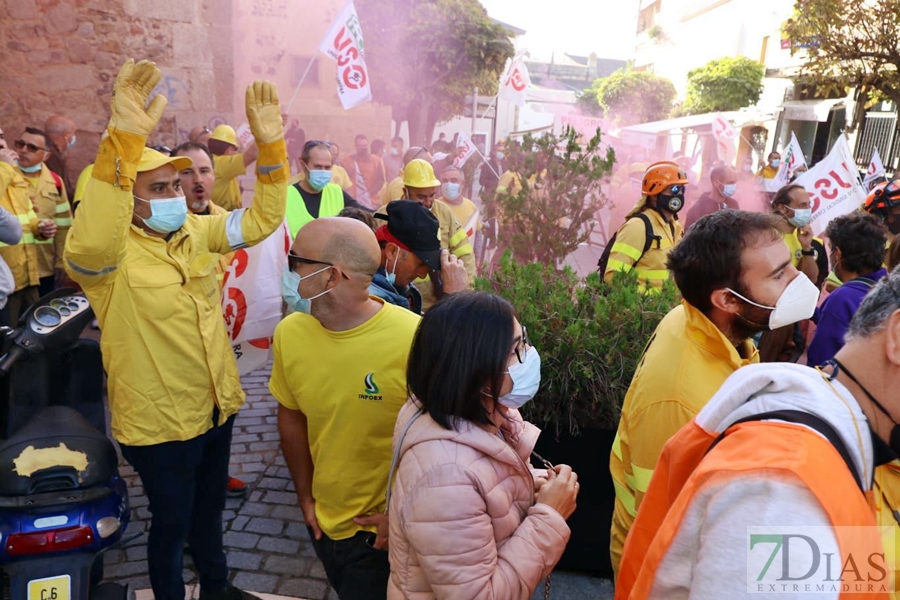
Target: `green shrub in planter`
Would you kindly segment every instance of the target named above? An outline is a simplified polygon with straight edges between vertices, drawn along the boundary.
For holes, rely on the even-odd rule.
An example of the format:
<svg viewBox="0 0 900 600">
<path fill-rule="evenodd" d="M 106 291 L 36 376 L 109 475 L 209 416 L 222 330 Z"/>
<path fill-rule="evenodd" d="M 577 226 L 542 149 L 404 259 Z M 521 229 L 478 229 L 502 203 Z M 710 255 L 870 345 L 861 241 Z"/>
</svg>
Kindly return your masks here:
<svg viewBox="0 0 900 600">
<path fill-rule="evenodd" d="M 525 418 L 553 431 L 557 437 L 564 429 L 575 435 L 582 428 L 616 428 L 622 403 L 643 350 L 661 318 L 679 302 L 680 296 L 676 287 L 669 281 L 658 294 L 639 293 L 637 278 L 633 273 L 619 273 L 609 286 L 595 272 L 583 280 L 567 267 L 561 271 L 539 263 L 517 265 L 508 253 L 488 279 L 478 279 L 477 288 L 503 296 L 514 306 L 532 344 L 540 351 L 542 359 L 542 385 L 537 397 L 522 408 Z"/>
</svg>

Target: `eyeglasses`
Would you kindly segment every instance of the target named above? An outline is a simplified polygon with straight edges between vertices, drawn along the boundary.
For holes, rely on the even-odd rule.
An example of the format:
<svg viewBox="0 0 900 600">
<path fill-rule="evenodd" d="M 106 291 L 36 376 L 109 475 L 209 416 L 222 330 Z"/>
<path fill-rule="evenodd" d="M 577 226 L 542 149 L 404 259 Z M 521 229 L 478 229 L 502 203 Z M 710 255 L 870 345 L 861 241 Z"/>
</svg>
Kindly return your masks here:
<svg viewBox="0 0 900 600">
<path fill-rule="evenodd" d="M 14 141 L 15 149 L 21 150 L 27 148 L 28 152 L 33 153 L 40 151 L 46 151 L 46 148 L 40 147 L 34 144 L 26 142 L 23 140 L 19 139 Z"/>
<path fill-rule="evenodd" d="M 527 329 L 524 325 L 522 328 L 522 337 L 516 344 L 514 351 L 515 354 L 519 363 L 523 363 L 527 355 L 527 351 L 530 346 L 530 342 L 527 336 Z"/>
<path fill-rule="evenodd" d="M 329 267 L 335 267 L 335 264 L 325 261 L 317 260 L 304 257 L 297 255 L 290 251 L 288 254 L 289 265 L 293 261 L 303 264 L 312 265 L 325 265 Z M 341 271 L 343 278 L 349 280 L 349 278 L 346 274 Z"/>
</svg>

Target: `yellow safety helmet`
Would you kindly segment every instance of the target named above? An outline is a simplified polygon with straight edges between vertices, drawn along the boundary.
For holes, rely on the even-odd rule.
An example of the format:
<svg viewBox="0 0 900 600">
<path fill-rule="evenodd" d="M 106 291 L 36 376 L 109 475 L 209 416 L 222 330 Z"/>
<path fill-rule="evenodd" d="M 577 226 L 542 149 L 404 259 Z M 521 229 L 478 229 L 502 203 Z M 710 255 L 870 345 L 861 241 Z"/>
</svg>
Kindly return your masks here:
<svg viewBox="0 0 900 600">
<path fill-rule="evenodd" d="M 423 159 L 414 159 L 405 166 L 402 183 L 405 186 L 413 188 L 428 188 L 437 187 L 442 184 L 435 176 L 432 165 Z"/>
<path fill-rule="evenodd" d="M 238 144 L 235 130 L 230 126 L 226 124 L 220 124 L 214 128 L 210 136 L 210 139 L 216 140 L 230 144 L 237 147 Z"/>
</svg>

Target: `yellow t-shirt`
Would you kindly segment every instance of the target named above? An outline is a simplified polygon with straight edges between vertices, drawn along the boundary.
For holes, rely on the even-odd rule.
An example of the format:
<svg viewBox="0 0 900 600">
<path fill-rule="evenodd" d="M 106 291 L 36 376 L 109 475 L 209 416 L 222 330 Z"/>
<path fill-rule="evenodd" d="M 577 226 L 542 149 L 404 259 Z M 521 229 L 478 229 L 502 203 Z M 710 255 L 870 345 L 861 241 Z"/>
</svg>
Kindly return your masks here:
<svg viewBox="0 0 900 600">
<path fill-rule="evenodd" d="M 301 410 L 307 419 L 310 450 L 314 467 L 312 494 L 316 501 L 316 516 L 323 533 L 336 540 L 351 538 L 360 530 L 375 531 L 374 527 L 361 527 L 353 522 L 354 517 L 384 511 L 387 479 L 392 455 L 392 437 L 397 414 L 407 399 L 406 366 L 413 338 L 421 318 L 409 310 L 385 303 L 376 315 L 356 328 L 341 332 L 328 331 L 312 316 L 301 313 L 291 314 L 279 324 L 274 333 L 274 361 L 269 388 L 274 397 L 289 410 Z"/>
<path fill-rule="evenodd" d="M 241 189 L 237 178 L 247 172 L 243 160 L 243 154 L 214 156 L 214 172 L 216 177 L 213 189 L 212 200 L 215 204 L 229 211 L 233 211 L 242 207 Z"/>
<path fill-rule="evenodd" d="M 482 223 L 477 206 L 470 199 L 463 197 L 459 203 L 455 204 L 443 198 L 443 200 L 450 208 L 457 220 L 470 238 L 474 243 L 474 233 L 482 230 Z"/>
<path fill-rule="evenodd" d="M 803 257 L 802 252 L 802 246 L 799 240 L 797 228 L 789 233 L 783 233 L 782 236 L 791 253 L 791 257 L 792 263 L 795 268 L 799 268 L 799 264 Z"/>
</svg>

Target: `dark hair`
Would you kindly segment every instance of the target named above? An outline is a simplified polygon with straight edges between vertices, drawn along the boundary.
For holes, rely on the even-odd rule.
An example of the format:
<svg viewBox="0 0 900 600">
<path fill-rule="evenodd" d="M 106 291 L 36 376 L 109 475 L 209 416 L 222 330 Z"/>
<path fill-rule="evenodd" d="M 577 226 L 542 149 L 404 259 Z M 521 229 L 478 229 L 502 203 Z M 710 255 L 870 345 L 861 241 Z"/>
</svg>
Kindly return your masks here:
<svg viewBox="0 0 900 600">
<path fill-rule="evenodd" d="M 330 154 L 331 143 L 326 141 L 314 140 L 309 140 L 304 145 L 302 149 L 300 158 L 303 163 L 308 163 L 311 152 L 314 148 L 323 148 L 329 151 L 329 156 Z"/>
<path fill-rule="evenodd" d="M 214 161 L 213 156 L 210 150 L 206 145 L 194 142 L 184 142 L 171 151 L 171 156 L 180 156 L 189 151 L 202 151 L 210 158 L 210 162 L 214 165 Z"/>
<path fill-rule="evenodd" d="M 514 309 L 507 301 L 497 296 L 483 292 L 461 292 L 446 296 L 425 313 L 414 338 L 407 369 L 408 394 L 416 398 L 423 408 L 438 424 L 447 429 L 458 429 L 461 420 L 477 424 L 492 424 L 482 402 L 482 389 L 489 387 L 495 403 L 502 385 L 512 344 Z"/>
<path fill-rule="evenodd" d="M 403 138 L 399 136 L 396 136 L 391 139 L 391 143 L 398 142 L 399 142 L 402 144 L 404 142 Z"/>
<path fill-rule="evenodd" d="M 366 135 L 364 134 L 357 134 L 354 139 L 354 142 L 362 140 L 368 141 L 368 139 Z"/>
<path fill-rule="evenodd" d="M 44 140 L 43 144 L 46 149 L 48 145 L 49 139 L 46 133 L 42 130 L 38 128 L 28 126 L 30 127 L 25 128 L 24 132 L 33 135 L 37 135 L 41 136 Z"/>
<path fill-rule="evenodd" d="M 840 248 L 843 266 L 847 270 L 863 275 L 877 271 L 885 260 L 885 247 L 887 240 L 887 231 L 885 225 L 876 217 L 866 212 L 854 212 L 836 218 L 829 223 L 826 229 L 826 235 L 829 239 L 832 247 Z"/>
<path fill-rule="evenodd" d="M 781 187 L 775 194 L 771 203 L 773 208 L 778 205 L 788 205 L 791 203 L 791 199 L 790 195 L 793 190 L 797 189 L 806 190 L 803 186 L 796 184 L 792 184 Z"/>
<path fill-rule="evenodd" d="M 767 157 L 768 160 L 771 160 L 773 156 L 778 155 L 780 158 L 780 152 L 773 150 Z"/>
<path fill-rule="evenodd" d="M 370 146 L 370 150 L 372 154 L 377 154 L 384 149 L 386 144 L 382 139 L 376 139 L 371 142 Z"/>
<path fill-rule="evenodd" d="M 362 208 L 349 206 L 342 209 L 338 215 L 340 217 L 351 218 L 362 222 L 369 226 L 373 231 L 378 228 L 372 213 Z"/>
<path fill-rule="evenodd" d="M 688 231 L 683 238 L 668 254 L 667 265 L 684 299 L 705 314 L 711 309 L 710 295 L 714 290 L 729 287 L 740 292 L 743 269 L 742 255 L 745 249 L 755 244 L 761 239 L 781 240 L 781 236 L 777 228 L 777 218 L 770 214 L 726 209 L 702 217 Z"/>
<path fill-rule="evenodd" d="M 212 154 L 217 155 L 224 155 L 226 151 L 230 148 L 237 148 L 234 145 L 224 141 L 215 139 L 210 139 L 208 142 L 208 148 Z"/>
</svg>

